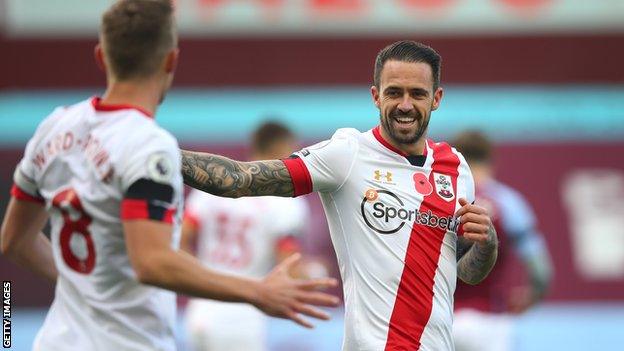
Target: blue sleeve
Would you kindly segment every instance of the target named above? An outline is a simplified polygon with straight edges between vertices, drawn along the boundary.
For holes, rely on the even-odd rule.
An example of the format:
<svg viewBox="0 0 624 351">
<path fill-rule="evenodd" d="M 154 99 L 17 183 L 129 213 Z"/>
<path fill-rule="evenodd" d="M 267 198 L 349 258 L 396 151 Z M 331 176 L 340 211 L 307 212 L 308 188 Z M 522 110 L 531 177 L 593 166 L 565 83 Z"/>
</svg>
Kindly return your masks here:
<svg viewBox="0 0 624 351">
<path fill-rule="evenodd" d="M 501 225 L 508 237 L 511 244 L 518 255 L 526 265 L 534 287 L 542 294 L 547 288 L 551 279 L 553 269 L 547 247 L 543 235 L 536 229 L 536 221 L 534 213 L 527 201 L 523 198 L 521 194 L 510 188 L 505 188 L 500 195 L 499 200 Z"/>
<path fill-rule="evenodd" d="M 512 189 L 506 189 L 506 191 L 502 192 L 499 204 L 501 223 L 505 231 L 511 236 L 513 236 L 531 229 L 536 225 L 535 216 L 530 206 L 521 194 Z"/>
<path fill-rule="evenodd" d="M 514 190 L 508 188 L 502 194 L 499 204 L 501 213 L 500 218 L 503 231 L 504 230 L 518 254 L 524 258 L 528 258 L 532 256 L 539 255 L 545 250 L 544 241 L 541 234 L 536 230 L 536 219 L 533 211 L 528 203 L 521 194 Z"/>
</svg>

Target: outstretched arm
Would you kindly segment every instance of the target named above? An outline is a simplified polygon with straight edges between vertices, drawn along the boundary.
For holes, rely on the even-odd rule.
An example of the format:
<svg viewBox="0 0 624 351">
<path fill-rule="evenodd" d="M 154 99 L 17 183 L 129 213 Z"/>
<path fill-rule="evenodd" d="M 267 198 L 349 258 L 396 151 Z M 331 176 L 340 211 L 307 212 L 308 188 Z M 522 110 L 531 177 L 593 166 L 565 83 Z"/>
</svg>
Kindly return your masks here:
<svg viewBox="0 0 624 351">
<path fill-rule="evenodd" d="M 218 155 L 181 150 L 182 158 L 182 172 L 185 184 L 197 189 L 220 196 L 237 198 L 243 196 L 263 196 L 267 195 L 289 197 L 295 195 L 291 177 L 283 161 L 279 160 L 273 160 L 249 162 L 240 162 Z"/>
<path fill-rule="evenodd" d="M 498 250 L 498 242 L 495 230 L 485 209 L 475 205 L 468 204 L 465 199 L 459 199 L 462 206 L 455 216 L 461 216 L 461 221 L 464 231 L 464 236 L 459 238 L 457 246 L 458 258 L 457 274 L 460 279 L 469 284 L 474 285 L 479 283 L 488 276 L 496 261 Z M 460 254 L 463 250 L 465 254 Z"/>
<path fill-rule="evenodd" d="M 339 299 L 320 290 L 337 286 L 337 281 L 332 278 L 297 280 L 290 277 L 288 272 L 301 256 L 293 255 L 282 262 L 270 273 L 260 280 L 225 274 L 206 268 L 197 259 L 186 252 L 172 249 L 171 245 L 172 225 L 152 220 L 123 220 L 124 233 L 128 255 L 139 282 L 196 297 L 232 302 L 244 302 L 252 304 L 266 314 L 276 317 L 289 319 L 305 327 L 314 326 L 301 316 L 304 315 L 323 320 L 329 319 L 329 315 L 314 306 L 337 306 Z"/>
</svg>

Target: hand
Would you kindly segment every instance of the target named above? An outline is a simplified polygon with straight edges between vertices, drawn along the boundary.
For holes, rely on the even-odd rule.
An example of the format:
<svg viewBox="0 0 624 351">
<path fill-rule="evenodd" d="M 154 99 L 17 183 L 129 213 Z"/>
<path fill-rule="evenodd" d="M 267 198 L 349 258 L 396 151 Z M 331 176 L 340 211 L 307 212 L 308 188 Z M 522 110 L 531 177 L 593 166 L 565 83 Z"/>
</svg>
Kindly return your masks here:
<svg viewBox="0 0 624 351">
<path fill-rule="evenodd" d="M 524 312 L 536 304 L 539 300 L 538 294 L 536 292 L 532 287 L 528 286 L 519 286 L 521 287 L 516 287 L 511 290 L 510 293 L 507 304 L 510 312 L 514 314 L 519 314 Z"/>
<path fill-rule="evenodd" d="M 307 255 L 294 266 L 289 273 L 292 278 L 299 279 L 308 279 L 325 278 L 329 277 L 329 271 L 328 264 L 324 262 L 321 258 L 310 256 Z"/>
<path fill-rule="evenodd" d="M 460 198 L 459 203 L 462 207 L 456 212 L 455 217 L 460 217 L 460 222 L 464 232 L 463 237 L 472 241 L 481 246 L 489 246 L 495 244 L 497 240 L 495 232 L 493 229 L 491 221 L 486 209 L 480 206 L 468 203 L 468 201 L 464 198 Z"/>
<path fill-rule="evenodd" d="M 332 295 L 320 292 L 315 290 L 338 286 L 335 278 L 328 278 L 301 280 L 291 278 L 288 273 L 292 266 L 300 259 L 301 255 L 297 253 L 292 255 L 281 262 L 260 282 L 259 296 L 254 305 L 266 314 L 275 317 L 289 319 L 306 328 L 313 328 L 312 324 L 303 318 L 300 314 L 327 321 L 331 316 L 312 305 L 335 307 L 339 304 L 339 299 Z"/>
</svg>

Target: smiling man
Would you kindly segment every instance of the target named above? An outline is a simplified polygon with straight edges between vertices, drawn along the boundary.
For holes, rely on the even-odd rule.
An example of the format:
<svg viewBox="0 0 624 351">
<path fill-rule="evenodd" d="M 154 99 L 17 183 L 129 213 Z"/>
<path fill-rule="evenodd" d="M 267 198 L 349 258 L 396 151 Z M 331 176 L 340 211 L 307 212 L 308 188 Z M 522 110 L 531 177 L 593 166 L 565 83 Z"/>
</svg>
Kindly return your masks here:
<svg viewBox="0 0 624 351">
<path fill-rule="evenodd" d="M 184 181 L 190 186 L 218 195 L 231 197 L 268 195 L 297 196 L 312 192 L 320 192 L 343 280 L 345 300 L 345 334 L 342 350 L 453 350 L 452 329 L 453 296 L 457 277 L 470 284 L 477 284 L 487 276 L 497 258 L 497 238 L 486 210 L 473 204 L 474 186 L 470 169 L 461 154 L 445 143 L 438 143 L 426 138 L 431 112 L 439 107 L 443 94 L 440 85 L 440 57 L 432 48 L 413 41 L 400 41 L 392 44 L 380 51 L 376 59 L 372 97 L 380 112 L 380 125 L 362 133 L 354 129 L 339 129 L 331 139 L 304 149 L 285 160 L 238 162 L 217 155 L 182 151 Z"/>
</svg>

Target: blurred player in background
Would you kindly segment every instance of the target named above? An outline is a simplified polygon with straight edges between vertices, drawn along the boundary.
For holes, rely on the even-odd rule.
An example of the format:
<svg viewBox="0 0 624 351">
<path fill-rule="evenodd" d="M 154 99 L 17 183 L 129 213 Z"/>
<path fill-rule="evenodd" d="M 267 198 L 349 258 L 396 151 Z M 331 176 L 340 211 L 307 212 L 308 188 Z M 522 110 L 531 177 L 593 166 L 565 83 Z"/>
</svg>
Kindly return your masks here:
<svg viewBox="0 0 624 351">
<path fill-rule="evenodd" d="M 297 281 L 290 278 L 287 272 L 297 258 L 293 256 L 262 280 L 229 276 L 206 269 L 194 257 L 177 249 L 183 196 L 179 149 L 175 138 L 153 122 L 154 115 L 172 81 L 178 53 L 172 6 L 168 0 L 123 0 L 116 3 L 103 15 L 100 42 L 96 49 L 97 62 L 107 71 L 107 89 L 102 98 L 95 97 L 71 106 L 58 108 L 42 122 L 28 143 L 24 155 L 15 172 L 11 199 L 2 226 L 2 252 L 14 261 L 56 283 L 55 297 L 43 325 L 34 341 L 34 350 L 174 350 L 175 291 L 193 296 L 237 302 L 247 302 L 272 315 L 291 319 L 308 326 L 298 313 L 324 318 L 329 317 L 309 304 L 336 305 L 336 298 L 312 289 L 334 285 L 331 280 Z M 49 218 L 51 223 L 51 239 L 40 233 Z"/>
<path fill-rule="evenodd" d="M 453 144 L 464 156 L 469 164 L 475 180 L 476 194 L 476 204 L 487 208 L 499 236 L 500 248 L 497 265 L 486 280 L 478 286 L 472 286 L 459 282 L 456 289 L 454 333 L 457 351 L 504 351 L 512 349 L 511 323 L 512 319 L 509 313 L 516 314 L 523 312 L 541 300 L 546 292 L 551 279 L 552 269 L 549 256 L 542 234 L 537 230 L 535 216 L 530 206 L 520 193 L 495 179 L 493 170 L 491 141 L 482 133 L 477 131 L 466 131 L 457 136 Z M 503 277 L 512 263 L 511 250 L 516 253 L 528 274 L 530 284 L 520 287 L 510 287 Z"/>
<path fill-rule="evenodd" d="M 413 41 L 399 41 L 381 50 L 376 59 L 371 92 L 373 102 L 379 110 L 379 125 L 363 133 L 351 128 L 339 129 L 331 139 L 306 148 L 287 159 L 250 162 L 241 162 L 210 154 L 182 151 L 184 180 L 189 185 L 213 194 L 230 197 L 270 195 L 287 197 L 319 192 L 324 208 L 343 281 L 345 301 L 345 332 L 343 347 L 344 351 L 381 350 L 453 350 L 452 325 L 453 294 L 457 277 L 474 285 L 486 277 L 496 261 L 497 247 L 496 233 L 484 208 L 473 205 L 474 187 L 471 172 L 463 157 L 446 143 L 433 141 L 427 138 L 428 125 L 433 111 L 440 105 L 443 93 L 440 83 L 441 58 L 432 48 Z M 458 262 L 455 247 L 468 251 Z"/>
<path fill-rule="evenodd" d="M 187 199 L 182 232 L 182 248 L 192 253 L 193 245 L 197 247 L 197 256 L 205 266 L 220 271 L 242 276 L 261 277 L 268 273 L 275 262 L 279 262 L 300 250 L 299 237 L 308 228 L 309 208 L 304 198 L 289 199 L 280 197 L 253 197 L 234 199 L 218 197 L 194 189 Z M 196 351 L 265 350 L 268 318 L 250 305 L 226 303 L 193 298 L 187 306 L 187 331 L 192 345 Z M 285 126 L 277 122 L 266 122 L 257 128 L 252 136 L 251 160 L 279 159 L 287 157 L 295 151 L 297 145 L 294 134 Z M 304 269 L 300 264 L 294 268 Z"/>
</svg>

